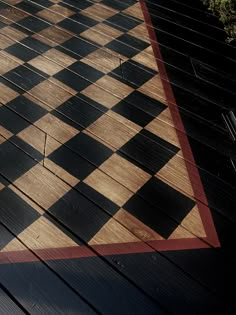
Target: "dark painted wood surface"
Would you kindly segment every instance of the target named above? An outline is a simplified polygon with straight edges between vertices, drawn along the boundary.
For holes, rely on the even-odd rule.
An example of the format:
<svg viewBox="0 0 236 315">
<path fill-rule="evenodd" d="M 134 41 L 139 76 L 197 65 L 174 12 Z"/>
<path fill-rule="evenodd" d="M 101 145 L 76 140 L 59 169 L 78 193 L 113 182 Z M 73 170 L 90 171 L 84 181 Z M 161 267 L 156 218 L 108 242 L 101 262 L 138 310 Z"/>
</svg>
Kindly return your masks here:
<svg viewBox="0 0 236 315">
<path fill-rule="evenodd" d="M 235 96 L 235 47 L 224 42 L 225 35 L 220 24 L 197 0 L 192 4 L 175 1 L 145 1 L 151 18 L 146 20 L 148 27 L 153 25 L 163 58 L 153 54 L 149 41 L 155 45 L 154 38 L 149 38 L 139 3 L 135 1 L 80 1 L 76 0 L 52 1 L 6 1 L 0 1 L 0 91 L 0 163 L 1 261 L 3 297 L 10 310 L 15 308 L 31 314 L 79 313 L 122 314 L 211 314 L 234 313 L 233 300 L 234 294 L 228 286 L 234 275 L 233 231 L 235 226 L 235 177 L 230 159 L 235 159 L 235 146 L 229 138 L 220 114 L 233 108 Z M 177 104 L 177 108 L 164 92 L 163 87 L 170 81 Z M 194 161 L 182 144 L 186 134 L 194 156 Z M 175 123 L 169 112 L 170 107 L 173 115 L 180 113 L 183 125 Z M 156 67 L 155 58 L 159 66 L 164 64 L 168 74 L 168 79 Z M 221 249 L 218 244 L 216 233 L 220 239 Z M 217 228 L 215 233 L 211 215 Z"/>
</svg>

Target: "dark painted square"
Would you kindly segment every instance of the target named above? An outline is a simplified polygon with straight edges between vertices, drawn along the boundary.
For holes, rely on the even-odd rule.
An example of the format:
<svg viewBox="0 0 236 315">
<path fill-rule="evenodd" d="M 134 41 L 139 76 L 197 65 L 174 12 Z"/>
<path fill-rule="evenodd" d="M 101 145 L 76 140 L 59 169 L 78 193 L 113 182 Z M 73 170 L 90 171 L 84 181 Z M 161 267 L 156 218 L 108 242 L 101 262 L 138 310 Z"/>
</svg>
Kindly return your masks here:
<svg viewBox="0 0 236 315">
<path fill-rule="evenodd" d="M 126 30 L 128 31 L 132 29 L 142 23 L 143 22 L 133 17 L 131 19 L 130 16 L 123 13 L 116 13 L 118 14 L 114 15 L 106 20 L 105 23 L 121 31 L 125 31 Z"/>
<path fill-rule="evenodd" d="M 121 100 L 131 104 L 141 110 L 145 112 L 154 117 L 157 117 L 163 110 L 167 108 L 167 106 L 160 102 L 138 91 L 134 91 L 130 94 L 123 100 Z"/>
<path fill-rule="evenodd" d="M 68 19 L 65 19 L 59 23 L 57 25 L 69 31 L 74 33 L 74 34 L 78 35 L 87 30 L 87 28 L 86 26 L 82 24 L 67 18 Z"/>
<path fill-rule="evenodd" d="M 15 237 L 13 234 L 9 233 L 9 231 L 4 228 L 3 225 L 0 225 L 0 236 L 1 234 L 0 241 L 0 250 L 2 250 L 6 245 L 12 241 Z M 1 213 L 1 209 L 0 207 L 0 211 Z"/>
<path fill-rule="evenodd" d="M 124 34 L 117 38 L 118 41 L 120 41 L 141 51 L 148 47 L 150 44 L 135 37 L 131 35 L 127 34 Z"/>
<path fill-rule="evenodd" d="M 0 214 L 1 222 L 11 230 L 14 234 L 18 235 L 26 228 L 30 225 L 40 217 L 39 213 L 17 195 L 9 188 L 4 188 L 0 193 Z"/>
<path fill-rule="evenodd" d="M 59 119 L 65 123 L 73 127 L 78 130 L 82 131 L 84 128 L 80 125 L 74 120 L 70 118 L 65 114 L 61 112 L 60 113 L 57 109 L 50 112 L 50 114 L 51 114 Z"/>
<path fill-rule="evenodd" d="M 12 70 L 5 74 L 6 79 L 10 80 L 11 81 L 15 84 L 19 86 L 21 86 L 19 87 L 28 91 L 38 84 L 44 80 L 46 79 L 29 69 L 24 66 L 20 66 Z"/>
<path fill-rule="evenodd" d="M 80 133 L 66 143 L 66 147 L 67 146 L 92 163 L 97 166 L 99 166 L 113 154 L 112 150 L 111 150 L 107 147 L 101 143 L 97 141 L 91 137 L 83 133 Z"/>
<path fill-rule="evenodd" d="M 93 189 L 93 188 L 82 182 L 79 182 L 75 187 L 75 189 L 79 191 L 90 200 L 100 207 L 102 209 L 108 212 L 109 214 L 113 215 L 121 208 L 118 206 L 109 199 L 104 196 L 98 192 Z"/>
<path fill-rule="evenodd" d="M 42 31 L 42 30 L 47 28 L 51 25 L 50 24 L 40 19 L 33 16 L 28 16 L 30 17 L 27 17 L 18 22 L 21 26 L 26 28 L 36 33 Z"/>
<path fill-rule="evenodd" d="M 112 8 L 116 10 L 122 11 L 123 10 L 124 10 L 130 6 L 125 2 L 125 3 L 115 1 L 115 2 L 112 0 L 102 0 L 102 4 L 103 4 Z"/>
<path fill-rule="evenodd" d="M 178 227 L 179 223 L 172 219 L 167 215 L 158 207 L 153 206 L 145 200 L 141 198 L 137 195 L 132 196 L 130 200 L 122 207 L 139 220 L 159 234 L 163 237 L 167 239 L 177 227 Z"/>
<path fill-rule="evenodd" d="M 83 0 L 64 0 L 63 2 L 72 6 L 78 9 L 83 10 L 87 8 L 93 4 L 93 3 L 88 2 Z"/>
<path fill-rule="evenodd" d="M 1 125 L 8 130 L 15 134 L 21 131 L 26 128 L 31 124 L 25 120 L 22 118 L 13 111 L 9 109 L 5 106 L 1 106 L 0 109 L 0 125 Z"/>
<path fill-rule="evenodd" d="M 15 7 L 16 7 L 31 14 L 34 14 L 42 10 L 42 7 L 36 6 L 29 2 L 21 1 L 21 2 L 15 5 Z"/>
<path fill-rule="evenodd" d="M 134 88 L 137 88 L 141 86 L 149 80 L 154 76 L 154 73 L 146 68 L 145 66 L 145 68 L 139 64 L 133 61 L 126 61 L 120 66 L 113 70 L 109 75 Z"/>
<path fill-rule="evenodd" d="M 137 124 L 143 127 L 145 126 L 154 119 L 154 117 L 136 107 L 129 103 L 124 100 L 123 100 L 111 109 L 113 111 L 123 116 Z"/>
<path fill-rule="evenodd" d="M 64 47 L 72 51 L 80 56 L 84 57 L 96 50 L 97 48 L 96 46 L 91 44 L 87 41 L 86 41 L 81 38 L 77 37 L 74 37 L 63 43 L 63 47 Z"/>
<path fill-rule="evenodd" d="M 78 92 L 83 90 L 91 84 L 92 83 L 87 80 L 67 69 L 63 69 L 55 75 L 54 76 L 56 79 L 62 82 L 76 91 L 78 91 Z"/>
<path fill-rule="evenodd" d="M 89 27 L 92 27 L 99 23 L 99 22 L 91 18 L 86 16 L 79 13 L 77 13 L 69 18 L 73 19 L 75 21 L 80 23 Z"/>
<path fill-rule="evenodd" d="M 103 76 L 105 74 L 92 67 L 80 61 L 78 61 L 69 66 L 68 68 L 72 70 L 81 76 L 92 82 L 94 82 L 96 81 Z"/>
<path fill-rule="evenodd" d="M 134 57 L 139 51 L 136 49 L 121 42 L 116 39 L 108 43 L 105 47 L 117 53 L 127 57 L 130 58 Z"/>
<path fill-rule="evenodd" d="M 64 114 L 65 115 L 81 126 L 85 128 L 86 128 L 100 117 L 100 116 L 104 113 L 99 110 L 93 106 L 92 106 L 78 97 L 72 97 L 72 98 L 57 108 L 57 111 Z"/>
<path fill-rule="evenodd" d="M 165 183 L 159 179 L 155 177 L 153 177 L 136 193 L 147 201 L 155 206 L 159 207 L 162 211 L 175 220 L 180 223 L 191 210 L 195 206 L 195 202 L 189 198 Z"/>
<path fill-rule="evenodd" d="M 14 56 L 22 60 L 22 61 L 26 62 L 38 56 L 38 54 L 32 50 L 18 43 L 15 44 L 5 49 L 5 51 Z"/>
<path fill-rule="evenodd" d="M 26 119 L 33 123 L 39 119 L 47 113 L 47 111 L 43 108 L 38 105 L 25 97 L 21 95 L 15 99 L 9 102 L 7 105 L 10 108 Z"/>
<path fill-rule="evenodd" d="M 49 207 L 49 212 L 52 214 L 75 234 L 84 241 L 88 242 L 101 228 L 110 218 L 109 216 L 93 203 L 79 193 L 78 191 L 72 190 L 66 194 L 50 208 Z"/>
<path fill-rule="evenodd" d="M 48 156 L 48 158 L 71 174 L 75 177 L 81 180 L 85 178 L 96 169 L 96 167 L 73 151 L 68 148 L 64 146 L 61 146 L 61 147 Z"/>
<path fill-rule="evenodd" d="M 148 170 L 153 173 L 155 173 L 161 169 L 179 150 L 178 148 L 164 140 L 156 136 L 145 130 L 143 130 L 138 134 L 136 135 L 119 150 L 122 153 L 133 159 L 139 166 Z"/>
<path fill-rule="evenodd" d="M 38 52 L 39 53 L 43 53 L 47 51 L 52 48 L 52 47 L 32 37 L 26 37 L 28 38 L 24 38 L 20 43 L 21 43 L 25 45 L 31 49 L 32 49 Z"/>
<path fill-rule="evenodd" d="M 16 145 L 16 146 L 22 150 L 36 161 L 41 162 L 43 160 L 44 156 L 38 151 L 33 147 L 17 136 L 13 136 L 12 138 L 11 136 L 11 142 Z"/>
<path fill-rule="evenodd" d="M 34 160 L 21 150 L 14 145 L 12 144 L 8 141 L 7 141 L 0 145 L 0 173 L 4 176 L 10 181 L 12 181 L 12 182 L 18 178 L 26 172 L 31 168 L 37 164 Z"/>
</svg>

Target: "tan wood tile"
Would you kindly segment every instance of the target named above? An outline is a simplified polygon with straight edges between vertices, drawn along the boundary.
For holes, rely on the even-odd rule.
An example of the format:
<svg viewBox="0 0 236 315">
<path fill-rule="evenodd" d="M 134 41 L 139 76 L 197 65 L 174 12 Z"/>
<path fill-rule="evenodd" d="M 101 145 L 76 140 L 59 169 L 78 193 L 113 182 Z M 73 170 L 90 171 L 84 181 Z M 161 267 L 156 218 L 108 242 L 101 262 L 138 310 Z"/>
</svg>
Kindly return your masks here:
<svg viewBox="0 0 236 315">
<path fill-rule="evenodd" d="M 70 9 L 66 7 L 56 4 L 52 6 L 51 5 L 50 10 L 51 10 L 60 14 L 64 16 L 65 17 L 69 17 L 74 14 L 75 14 L 77 10 L 76 9 L 74 11 L 72 6 Z"/>
<path fill-rule="evenodd" d="M 97 81 L 96 82 L 97 85 L 107 90 L 109 90 L 110 93 L 123 99 L 124 98 L 128 96 L 134 89 L 127 85 L 107 75 L 105 75 Z"/>
<path fill-rule="evenodd" d="M 6 3 L 13 5 L 15 5 L 23 1 L 21 0 L 5 0 Z"/>
<path fill-rule="evenodd" d="M 178 138 L 175 128 L 167 124 L 161 120 L 160 121 L 159 117 L 154 119 L 146 126 L 145 125 L 145 129 L 156 135 L 170 143 L 180 148 L 180 144 Z"/>
<path fill-rule="evenodd" d="M 142 24 L 141 24 L 132 29 L 128 32 L 128 34 L 133 36 L 144 41 L 148 43 L 150 43 L 149 35 L 145 23 L 144 23 Z"/>
<path fill-rule="evenodd" d="M 1 125 L 0 126 L 0 132 L 1 136 L 5 139 L 8 139 L 14 135 L 8 130 Z"/>
<path fill-rule="evenodd" d="M 51 81 L 53 80 L 45 80 L 34 87 L 29 91 L 29 95 L 30 94 L 36 98 L 37 98 L 44 102 L 54 109 L 72 97 L 71 93 L 68 92 L 52 82 Z"/>
<path fill-rule="evenodd" d="M 71 126 L 65 123 L 56 117 L 50 114 L 48 114 L 43 117 L 37 121 L 36 120 L 35 125 L 48 134 L 52 137 L 59 141 L 61 143 L 65 143 L 77 134 L 79 133 L 79 131 Z"/>
<path fill-rule="evenodd" d="M 79 246 L 75 242 L 45 217 L 41 217 L 33 223 L 21 233 L 17 236 L 21 241 L 31 249 L 39 249 L 56 248 L 60 247 L 63 248 L 73 246 Z"/>
<path fill-rule="evenodd" d="M 0 191 L 5 188 L 5 187 L 1 182 L 0 185 Z M 2 143 L 1 140 L 1 135 L 0 138 L 0 145 Z"/>
<path fill-rule="evenodd" d="M 7 245 L 0 251 L 5 253 L 9 252 L 20 251 L 18 252 L 23 251 L 26 249 L 25 246 L 17 239 L 15 238 L 7 244 Z"/>
<path fill-rule="evenodd" d="M 132 60 L 134 60 L 139 63 L 145 66 L 158 72 L 158 69 L 155 57 L 154 56 L 152 51 L 152 47 L 150 46 L 144 50 L 133 57 Z"/>
<path fill-rule="evenodd" d="M 27 37 L 28 35 L 16 29 L 11 27 L 12 26 L 8 26 L 6 27 L 5 27 L 1 29 L 0 28 L 0 33 L 10 38 L 15 41 L 20 41 Z"/>
<path fill-rule="evenodd" d="M 91 18 L 98 21 L 103 21 L 116 14 L 119 11 L 110 8 L 110 7 L 103 5 L 97 5 L 95 4 L 91 6 L 84 10 L 80 11 L 81 14 Z"/>
<path fill-rule="evenodd" d="M 89 242 L 90 245 L 105 244 L 112 244 L 121 243 L 136 242 L 140 241 L 139 239 L 118 222 L 112 218 L 99 230 L 99 231 Z"/>
<path fill-rule="evenodd" d="M 29 14 L 16 8 L 12 7 L 9 6 L 9 7 L 0 10 L 0 14 L 4 16 L 6 18 L 11 20 L 15 22 L 19 21 L 29 16 Z"/>
<path fill-rule="evenodd" d="M 37 15 L 37 16 L 46 20 L 54 24 L 56 24 L 65 19 L 65 17 L 60 14 L 57 13 L 47 9 L 43 9 L 45 10 L 42 10 L 35 14 Z"/>
<path fill-rule="evenodd" d="M 107 44 L 113 40 L 113 39 L 118 37 L 124 33 L 114 28 L 103 23 L 100 23 L 92 27 L 80 34 L 80 36 L 81 36 L 94 42 L 98 44 L 103 46 Z"/>
<path fill-rule="evenodd" d="M 51 76 L 54 75 L 63 69 L 63 67 L 52 61 L 40 55 L 35 58 L 29 61 L 28 63 L 38 69 L 46 73 Z"/>
<path fill-rule="evenodd" d="M 0 145 L 4 143 L 6 140 L 0 133 Z M 0 191 L 1 189 L 1 184 L 0 186 Z M 1 129 L 1 124 L 0 127 Z"/>
<path fill-rule="evenodd" d="M 100 117 L 100 118 L 87 128 L 87 130 L 103 140 L 114 147 L 118 149 L 131 139 L 133 136 L 137 134 L 137 131 L 128 127 L 124 125 L 112 118 L 107 115 L 104 115 Z"/>
<path fill-rule="evenodd" d="M 167 104 L 167 101 L 166 96 L 164 91 L 163 86 L 161 79 L 159 75 L 156 75 L 151 79 L 141 86 L 138 90 L 139 91 L 146 95 L 159 101 L 163 103 L 163 104 Z"/>
<path fill-rule="evenodd" d="M 115 105 L 120 102 L 120 99 L 117 97 L 104 90 L 97 86 L 93 84 L 92 84 L 82 91 L 80 92 L 83 94 L 93 100 L 99 103 L 108 108 L 112 108 Z"/>
<path fill-rule="evenodd" d="M 130 128 L 135 130 L 136 132 L 140 132 L 142 129 L 142 127 L 136 124 L 130 120 L 119 114 L 111 110 L 109 110 L 105 113 L 110 117 L 111 117 L 117 121 Z"/>
<path fill-rule="evenodd" d="M 4 49 L 14 44 L 16 43 L 11 39 L 1 34 L 0 35 L 0 49 Z"/>
<path fill-rule="evenodd" d="M 53 47 L 66 41 L 73 37 L 73 34 L 58 27 L 55 26 L 51 26 L 47 28 L 38 33 L 33 35 L 33 37 Z"/>
<path fill-rule="evenodd" d="M 79 179 L 76 178 L 63 169 L 63 168 L 56 164 L 52 161 L 46 158 L 44 161 L 44 166 L 60 178 L 71 186 L 74 186 L 79 183 Z"/>
<path fill-rule="evenodd" d="M 84 182 L 91 187 L 118 205 L 121 206 L 131 197 L 133 193 L 111 178 L 107 175 L 102 172 L 98 169 L 97 169 L 85 179 Z"/>
<path fill-rule="evenodd" d="M 106 73 L 110 72 L 121 65 L 125 60 L 125 58 L 123 59 L 113 55 L 113 52 L 110 50 L 98 49 L 85 57 L 81 59 L 81 61 L 104 73 Z"/>
<path fill-rule="evenodd" d="M 30 145 L 42 154 L 44 154 L 45 141 L 46 139 L 45 133 L 38 128 L 33 125 L 30 125 L 30 126 L 26 128 L 17 134 L 18 137 Z"/>
<path fill-rule="evenodd" d="M 139 2 L 137 2 L 137 3 L 131 6 L 130 6 L 126 9 L 121 12 L 124 13 L 133 17 L 137 18 L 141 20 L 144 20 L 144 18 L 141 7 Z"/>
<path fill-rule="evenodd" d="M 65 67 L 69 67 L 71 65 L 75 62 L 77 61 L 77 60 L 66 54 L 59 51 L 59 50 L 53 48 L 45 52 L 42 56 L 44 56 L 48 58 L 53 61 L 54 61 L 60 65 Z"/>
<path fill-rule="evenodd" d="M 140 239 L 144 241 L 159 240 L 163 240 L 163 238 L 157 233 L 147 226 L 142 222 L 133 216 L 125 210 L 121 208 L 114 216 L 114 218 L 128 229 L 129 231 Z"/>
<path fill-rule="evenodd" d="M 185 160 L 181 157 L 177 155 L 175 155 L 156 175 L 156 177 L 160 178 L 161 180 L 166 182 L 171 186 L 180 191 L 180 192 L 193 197 L 194 195 L 186 166 L 186 164 Z"/>
<path fill-rule="evenodd" d="M 39 164 L 38 164 L 32 168 L 27 172 L 15 181 L 14 184 L 22 191 L 26 194 L 38 204 L 42 206 L 45 210 L 49 208 L 65 194 L 71 189 L 69 185 L 66 184 L 61 180 Z"/>
<path fill-rule="evenodd" d="M 145 172 L 127 160 L 120 156 L 116 154 L 113 154 L 110 158 L 103 163 L 99 168 L 105 173 L 107 174 L 121 184 L 126 187 L 133 192 L 137 192 L 151 177 L 151 175 Z"/>
<path fill-rule="evenodd" d="M 9 58 L 7 53 L 0 52 L 0 75 L 3 75 L 9 71 L 19 66 L 19 65 L 16 61 L 11 58 Z"/>
<path fill-rule="evenodd" d="M 0 83 L 0 102 L 3 104 L 5 104 L 16 98 L 19 94 L 13 90 L 2 83 Z M 0 58 L 0 64 L 1 62 L 1 56 Z"/>
<path fill-rule="evenodd" d="M 69 17 L 73 14 L 75 13 L 75 12 L 65 7 L 61 7 L 63 6 L 57 4 L 53 5 L 47 9 L 46 9 L 39 11 L 36 15 L 47 20 L 48 21 L 56 24 L 65 19 L 65 17 Z"/>
</svg>

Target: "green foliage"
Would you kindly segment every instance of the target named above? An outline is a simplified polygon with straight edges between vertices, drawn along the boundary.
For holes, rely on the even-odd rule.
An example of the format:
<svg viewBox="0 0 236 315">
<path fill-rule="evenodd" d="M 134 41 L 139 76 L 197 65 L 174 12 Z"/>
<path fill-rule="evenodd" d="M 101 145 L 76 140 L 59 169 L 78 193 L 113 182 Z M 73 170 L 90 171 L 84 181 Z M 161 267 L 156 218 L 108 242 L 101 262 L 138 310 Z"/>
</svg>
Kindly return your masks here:
<svg viewBox="0 0 236 315">
<path fill-rule="evenodd" d="M 224 24 L 224 27 L 229 37 L 228 39 L 229 41 L 236 40 L 236 0 L 202 0 L 204 4 L 208 6 L 211 11 L 218 16 L 219 16 L 220 21 Z"/>
</svg>

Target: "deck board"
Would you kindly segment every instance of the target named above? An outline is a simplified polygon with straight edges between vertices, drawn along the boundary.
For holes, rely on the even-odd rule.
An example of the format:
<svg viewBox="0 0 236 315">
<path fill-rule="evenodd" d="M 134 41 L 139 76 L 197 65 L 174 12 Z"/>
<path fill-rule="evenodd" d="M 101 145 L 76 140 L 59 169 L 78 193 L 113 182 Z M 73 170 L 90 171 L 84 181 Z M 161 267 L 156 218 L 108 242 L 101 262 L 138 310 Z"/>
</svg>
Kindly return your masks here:
<svg viewBox="0 0 236 315">
<path fill-rule="evenodd" d="M 8 293 L 29 313 L 88 313 L 111 314 L 114 308 L 120 314 L 144 314 L 191 313 L 193 309 L 202 314 L 231 311 L 228 295 L 223 291 L 236 257 L 228 249 L 233 242 L 227 234 L 235 228 L 235 215 L 231 207 L 235 200 L 235 183 L 228 159 L 235 158 L 235 146 L 227 137 L 226 130 L 221 120 L 221 111 L 229 109 L 235 94 L 233 73 L 234 61 L 234 47 L 223 42 L 224 34 L 217 20 L 200 6 L 192 6 L 175 1 L 109 1 L 68 0 L 58 1 L 2 0 L 0 4 L 0 156 L 0 220 L 4 227 L 0 235 L 8 235 L 2 241 L 0 256 L 2 272 L 6 275 L 0 280 Z M 207 267 L 218 257 L 219 263 L 209 274 L 198 269 L 194 259 L 197 255 L 199 265 L 205 258 Z M 226 280 L 220 275 L 219 282 L 212 280 L 221 267 L 228 268 Z M 62 290 L 71 302 L 71 306 L 59 297 Z M 213 23 L 206 36 L 202 35 L 206 26 Z M 215 30 L 216 38 L 212 36 L 210 30 Z M 206 46 L 206 40 L 211 41 L 211 47 Z M 29 281 L 28 273 L 34 275 Z M 40 292 L 46 290 L 47 297 Z M 218 63 L 220 57 L 225 63 Z"/>
</svg>

